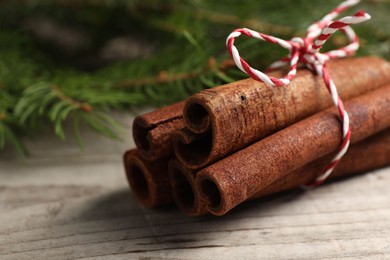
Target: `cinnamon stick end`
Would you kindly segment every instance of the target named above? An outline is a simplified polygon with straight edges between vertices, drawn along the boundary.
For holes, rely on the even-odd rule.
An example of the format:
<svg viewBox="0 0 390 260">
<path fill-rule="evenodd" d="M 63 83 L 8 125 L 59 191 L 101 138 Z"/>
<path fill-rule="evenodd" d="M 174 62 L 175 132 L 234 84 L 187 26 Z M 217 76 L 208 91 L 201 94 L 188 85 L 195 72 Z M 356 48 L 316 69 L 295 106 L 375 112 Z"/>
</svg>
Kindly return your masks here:
<svg viewBox="0 0 390 260">
<path fill-rule="evenodd" d="M 140 154 L 145 158 L 149 160 L 153 160 L 157 159 L 157 155 L 153 152 L 152 145 L 148 137 L 149 136 L 149 132 L 154 128 L 144 120 L 142 116 L 139 116 L 134 119 L 133 126 L 133 138 L 136 145 L 139 150 Z"/>
<path fill-rule="evenodd" d="M 185 123 L 188 128 L 195 133 L 203 133 L 209 130 L 211 126 L 210 118 L 208 108 L 204 106 L 203 102 L 197 98 L 197 94 L 192 95 L 187 101 L 183 111 L 183 115 Z"/>
<path fill-rule="evenodd" d="M 160 196 L 160 197 L 156 195 L 157 191 L 156 189 L 158 188 L 154 183 L 153 177 L 143 162 L 139 157 L 137 150 L 129 150 L 124 155 L 124 161 L 126 176 L 129 183 L 131 189 L 139 203 L 145 207 L 150 208 L 166 203 L 166 195 Z"/>
<path fill-rule="evenodd" d="M 219 183 L 211 177 L 206 174 L 199 172 L 196 178 L 196 188 L 198 192 L 200 197 L 202 198 L 206 205 L 207 210 L 212 214 L 218 216 L 223 215 L 230 210 L 226 207 L 226 202 L 224 198 L 224 195 L 219 187 Z"/>
<path fill-rule="evenodd" d="M 169 162 L 169 175 L 173 193 L 173 197 L 176 204 L 180 211 L 189 216 L 198 216 L 206 214 L 207 212 L 204 202 L 201 199 L 195 188 L 195 180 L 194 173 L 182 166 L 181 164 L 174 160 Z"/>
<path fill-rule="evenodd" d="M 181 130 L 176 132 L 173 143 L 176 156 L 181 163 L 186 167 L 190 169 L 198 169 L 208 164 L 210 160 L 209 156 L 211 152 L 212 146 L 212 135 L 210 131 L 204 134 L 195 134 L 191 132 L 188 129 L 184 128 Z"/>
</svg>

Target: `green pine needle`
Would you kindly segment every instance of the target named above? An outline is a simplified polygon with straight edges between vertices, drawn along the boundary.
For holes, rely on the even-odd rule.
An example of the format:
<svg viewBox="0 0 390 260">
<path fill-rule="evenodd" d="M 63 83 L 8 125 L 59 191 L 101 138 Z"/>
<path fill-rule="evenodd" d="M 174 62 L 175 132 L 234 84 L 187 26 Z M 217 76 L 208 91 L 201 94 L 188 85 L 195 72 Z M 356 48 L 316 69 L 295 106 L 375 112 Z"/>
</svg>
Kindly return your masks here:
<svg viewBox="0 0 390 260">
<path fill-rule="evenodd" d="M 63 125 L 68 124 L 73 125 L 73 134 L 78 144 L 83 148 L 80 126 L 85 124 L 106 137 L 117 140 L 124 130 L 123 125 L 109 115 L 111 110 L 131 111 L 135 107 L 148 105 L 161 106 L 182 100 L 198 91 L 241 79 L 247 77 L 233 65 L 226 51 L 225 39 L 232 30 L 239 27 L 247 27 L 287 39 L 304 33 L 307 26 L 319 19 L 342 0 L 319 1 L 293 0 L 259 1 L 249 0 L 244 3 L 237 1 L 156 0 L 150 1 L 133 0 L 115 1 L 8 1 L 0 2 L 0 150 L 12 145 L 20 154 L 28 154 L 22 141 L 49 122 L 53 132 L 61 139 L 67 138 Z M 350 14 L 361 8 L 372 14 L 373 19 L 365 24 L 353 26 L 362 41 L 358 55 L 376 55 L 390 60 L 390 24 L 388 20 L 390 2 L 368 0 L 346 12 Z M 239 38 L 236 43 L 238 48 L 251 65 L 262 68 L 286 54 L 285 50 L 266 43 L 261 43 L 253 39 Z M 326 45 L 327 49 L 340 47 L 346 40 L 339 34 L 331 38 Z"/>
</svg>

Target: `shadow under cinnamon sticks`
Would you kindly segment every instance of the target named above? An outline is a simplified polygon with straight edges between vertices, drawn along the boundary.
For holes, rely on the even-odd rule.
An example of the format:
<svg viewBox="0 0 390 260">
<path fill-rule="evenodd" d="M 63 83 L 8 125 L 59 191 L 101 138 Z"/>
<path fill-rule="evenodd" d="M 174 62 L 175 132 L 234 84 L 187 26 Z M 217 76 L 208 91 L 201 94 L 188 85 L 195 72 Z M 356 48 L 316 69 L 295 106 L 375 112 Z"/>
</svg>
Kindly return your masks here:
<svg viewBox="0 0 390 260">
<path fill-rule="evenodd" d="M 197 173 L 196 182 L 197 187 L 205 200 L 211 213 L 217 215 L 223 215 L 235 206 L 253 196 L 275 181 L 284 177 L 287 173 L 297 169 L 321 157 L 336 151 L 342 141 L 342 129 L 335 109 L 330 109 L 303 120 L 245 148 L 203 169 Z M 345 106 L 350 116 L 350 125 L 352 133 L 351 143 L 355 143 L 390 127 L 390 85 L 348 101 Z"/>
<path fill-rule="evenodd" d="M 186 128 L 178 132 L 174 139 L 174 149 L 178 160 L 188 168 L 195 169 L 200 169 L 273 133 L 305 118 L 327 108 L 333 104 L 321 77 L 315 75 L 307 70 L 303 69 L 298 71 L 297 75 L 290 85 L 282 88 L 273 88 L 252 79 L 248 79 L 205 90 L 191 96 L 186 102 L 183 113 Z M 336 84 L 341 98 L 345 101 L 383 86 L 390 81 L 390 65 L 387 61 L 373 57 L 358 58 L 337 60 L 328 62 L 329 72 Z"/>
</svg>

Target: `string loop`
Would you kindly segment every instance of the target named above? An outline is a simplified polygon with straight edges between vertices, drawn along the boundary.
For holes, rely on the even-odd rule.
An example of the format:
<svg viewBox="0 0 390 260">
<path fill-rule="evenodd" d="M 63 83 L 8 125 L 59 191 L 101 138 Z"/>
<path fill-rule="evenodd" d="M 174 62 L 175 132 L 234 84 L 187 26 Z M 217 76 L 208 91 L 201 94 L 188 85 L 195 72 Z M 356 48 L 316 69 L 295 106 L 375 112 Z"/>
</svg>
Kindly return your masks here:
<svg viewBox="0 0 390 260">
<path fill-rule="evenodd" d="M 327 61 L 336 58 L 341 58 L 353 55 L 359 49 L 359 39 L 353 30 L 350 25 L 362 23 L 370 19 L 370 15 L 362 11 L 360 11 L 351 16 L 346 16 L 338 20 L 332 20 L 350 7 L 359 3 L 361 0 L 346 0 L 332 10 L 320 20 L 309 26 L 305 37 L 295 37 L 288 41 L 269 35 L 245 28 L 235 29 L 227 38 L 226 43 L 228 51 L 238 68 L 252 78 L 273 87 L 282 87 L 287 85 L 296 77 L 298 63 L 302 64 L 322 77 L 326 86 L 337 109 L 342 123 L 343 135 L 343 140 L 336 155 L 320 176 L 311 183 L 304 186 L 310 188 L 320 185 L 333 171 L 336 166 L 347 151 L 349 146 L 351 133 L 349 125 L 349 116 L 339 95 L 336 87 L 327 70 Z M 288 55 L 274 62 L 267 68 L 266 73 L 289 65 L 289 70 L 285 76 L 281 78 L 269 76 L 261 71 L 251 67 L 240 55 L 239 50 L 234 46 L 235 38 L 242 35 L 255 38 L 259 40 L 278 45 L 289 51 Z M 345 34 L 348 40 L 348 44 L 340 48 L 323 53 L 319 52 L 322 47 L 331 36 L 338 30 Z"/>
</svg>

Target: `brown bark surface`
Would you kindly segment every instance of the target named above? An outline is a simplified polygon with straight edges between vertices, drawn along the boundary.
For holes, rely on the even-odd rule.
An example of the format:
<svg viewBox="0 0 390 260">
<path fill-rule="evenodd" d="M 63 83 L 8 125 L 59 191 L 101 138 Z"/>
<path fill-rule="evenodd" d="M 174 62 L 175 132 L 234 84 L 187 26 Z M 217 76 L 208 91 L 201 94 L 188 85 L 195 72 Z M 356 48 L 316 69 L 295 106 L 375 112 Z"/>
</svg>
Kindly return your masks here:
<svg viewBox="0 0 390 260">
<path fill-rule="evenodd" d="M 186 126 L 189 130 L 179 133 L 175 138 L 175 151 L 178 159 L 188 167 L 194 169 L 203 167 L 232 153 L 239 150 L 260 139 L 326 108 L 332 105 L 331 98 L 323 82 L 322 78 L 305 69 L 300 69 L 295 79 L 287 87 L 271 87 L 252 79 L 248 79 L 205 90 L 191 96 L 187 101 L 183 112 Z M 340 95 L 343 100 L 347 100 L 382 86 L 390 81 L 390 64 L 384 60 L 373 57 L 358 58 L 330 61 L 328 65 L 329 73 L 336 84 Z"/>
<path fill-rule="evenodd" d="M 380 133 L 370 137 L 351 146 L 351 147 L 347 153 L 340 162 L 333 173 L 329 177 L 329 179 L 344 177 L 350 175 L 361 173 L 380 168 L 390 165 L 390 129 L 386 129 Z M 297 187 L 308 183 L 313 180 L 321 174 L 323 170 L 334 156 L 332 155 L 317 160 L 299 169 L 287 174 L 286 176 L 274 182 L 253 196 L 253 198 L 256 198 Z"/>
<path fill-rule="evenodd" d="M 169 181 L 167 159 L 163 159 L 152 162 L 147 161 L 140 156 L 138 150 L 134 149 L 124 153 L 124 163 L 126 175 L 131 189 L 139 203 L 145 207 L 150 208 L 174 202 L 173 201 L 172 196 L 172 190 Z"/>
<path fill-rule="evenodd" d="M 316 114 L 247 147 L 201 170 L 196 176 L 197 188 L 202 187 L 202 194 L 207 202 L 209 209 L 213 214 L 222 215 L 240 203 L 249 198 L 275 181 L 283 177 L 288 173 L 337 150 L 342 141 L 342 130 L 336 109 L 332 108 Z M 390 127 L 390 85 L 360 96 L 347 102 L 346 107 L 350 117 L 350 125 L 352 133 L 351 143 L 355 143 L 380 131 Z M 217 193 L 221 199 L 216 203 L 214 199 L 216 196 L 212 193 Z"/>
<path fill-rule="evenodd" d="M 390 128 L 352 145 L 335 170 L 329 177 L 329 180 L 370 171 L 390 165 Z M 175 159 L 169 162 L 169 174 L 175 202 L 180 211 L 189 216 L 200 216 L 208 213 L 205 202 L 202 199 L 198 189 L 195 186 L 195 175 L 196 171 L 188 169 Z M 334 155 L 325 156 L 298 169 L 277 180 L 248 199 L 251 200 L 298 187 L 312 181 L 321 174 L 323 169 L 329 164 Z"/>
<path fill-rule="evenodd" d="M 182 114 L 184 106 L 184 102 L 180 102 L 175 104 L 159 109 L 143 115 L 137 116 L 133 123 L 133 137 L 140 154 L 147 160 L 154 160 L 171 155 L 173 152 L 173 146 L 172 142 L 173 138 L 173 133 L 177 130 L 183 128 L 184 124 Z"/>
</svg>

